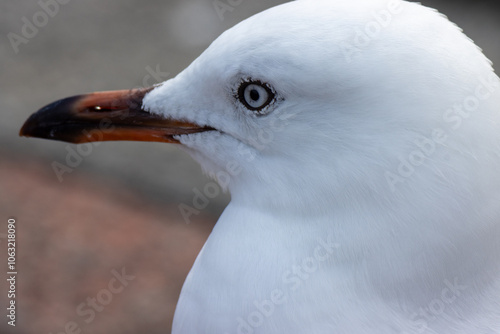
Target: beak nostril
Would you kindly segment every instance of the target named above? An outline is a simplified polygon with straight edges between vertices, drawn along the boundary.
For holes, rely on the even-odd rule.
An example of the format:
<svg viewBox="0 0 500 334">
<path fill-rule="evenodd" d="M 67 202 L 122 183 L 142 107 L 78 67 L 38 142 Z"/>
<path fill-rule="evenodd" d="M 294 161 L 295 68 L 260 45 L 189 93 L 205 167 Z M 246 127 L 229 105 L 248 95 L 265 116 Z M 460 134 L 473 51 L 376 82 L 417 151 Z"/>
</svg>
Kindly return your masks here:
<svg viewBox="0 0 500 334">
<path fill-rule="evenodd" d="M 103 112 L 110 111 L 100 106 L 90 106 L 88 107 L 84 108 L 79 112 L 82 113 L 88 113 Z"/>
</svg>

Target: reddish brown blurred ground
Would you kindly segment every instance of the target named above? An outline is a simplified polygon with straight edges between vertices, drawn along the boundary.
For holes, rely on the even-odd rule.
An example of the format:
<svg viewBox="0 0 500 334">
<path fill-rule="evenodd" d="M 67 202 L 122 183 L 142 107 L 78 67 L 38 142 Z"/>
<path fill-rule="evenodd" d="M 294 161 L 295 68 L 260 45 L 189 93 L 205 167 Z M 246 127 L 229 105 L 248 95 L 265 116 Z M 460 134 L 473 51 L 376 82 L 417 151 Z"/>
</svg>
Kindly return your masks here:
<svg viewBox="0 0 500 334">
<path fill-rule="evenodd" d="M 0 233 L 6 233 L 6 221 L 9 216 L 17 218 L 18 316 L 16 329 L 6 325 L 5 319 L 6 291 L 5 278 L 0 281 L 2 312 L 0 333 L 64 333 L 64 325 L 70 321 L 75 321 L 84 333 L 169 333 L 175 306 L 184 279 L 213 225 L 213 218 L 197 219 L 196 223 L 188 225 L 178 220 L 179 214 L 172 214 L 176 207 L 158 208 L 135 196 L 132 191 L 117 183 L 97 181 L 90 175 L 75 175 L 61 184 L 40 162 L 3 157 L 0 161 L 0 201 L 1 219 L 5 221 Z M 113 296 L 113 300 L 88 325 L 76 312 L 77 306 L 89 297 L 95 298 L 101 289 L 106 288 L 113 277 L 112 270 L 120 271 L 124 266 L 128 275 L 134 275 L 135 279 L 120 293 Z M 2 239 L 0 260 L 5 263 L 6 241 Z"/>
</svg>

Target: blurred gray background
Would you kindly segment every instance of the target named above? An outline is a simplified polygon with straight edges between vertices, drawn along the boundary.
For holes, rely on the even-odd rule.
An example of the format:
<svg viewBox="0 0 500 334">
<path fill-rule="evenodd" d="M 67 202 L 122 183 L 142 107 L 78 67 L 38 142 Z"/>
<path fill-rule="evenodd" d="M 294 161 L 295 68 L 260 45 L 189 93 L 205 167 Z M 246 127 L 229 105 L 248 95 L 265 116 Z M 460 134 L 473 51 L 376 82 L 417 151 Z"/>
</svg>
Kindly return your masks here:
<svg viewBox="0 0 500 334">
<path fill-rule="evenodd" d="M 13 216 L 17 221 L 18 255 L 17 327 L 7 326 L 4 312 L 7 301 L 5 279 L 0 280 L 1 333 L 68 333 L 76 328 L 83 333 L 168 333 L 182 282 L 217 218 L 229 200 L 227 195 L 218 196 L 186 225 L 177 206 L 182 203 L 191 205 L 195 188 L 202 189 L 209 182 L 196 163 L 174 145 L 129 142 L 103 143 L 92 150 L 71 173 L 65 174 L 61 183 L 52 168 L 53 161 L 65 164 L 66 155 L 74 146 L 52 141 L 21 138 L 17 134 L 26 117 L 41 107 L 60 98 L 87 92 L 130 88 L 153 84 L 171 78 L 188 65 L 223 31 L 253 14 L 286 1 L 270 0 L 243 1 L 221 17 L 214 8 L 212 0 L 100 0 L 70 1 L 60 7 L 16 53 L 9 42 L 8 33 L 20 34 L 26 17 L 30 22 L 43 8 L 37 1 L 0 0 L 0 116 L 0 268 L 6 268 L 6 220 Z M 424 5 L 437 8 L 464 29 L 494 63 L 500 63 L 500 12 L 493 1 L 463 1 L 427 0 Z M 78 306 L 92 298 L 103 300 L 114 270 L 119 271 L 123 269 L 134 277 L 121 293 L 113 295 L 91 321 L 77 313 Z"/>
</svg>

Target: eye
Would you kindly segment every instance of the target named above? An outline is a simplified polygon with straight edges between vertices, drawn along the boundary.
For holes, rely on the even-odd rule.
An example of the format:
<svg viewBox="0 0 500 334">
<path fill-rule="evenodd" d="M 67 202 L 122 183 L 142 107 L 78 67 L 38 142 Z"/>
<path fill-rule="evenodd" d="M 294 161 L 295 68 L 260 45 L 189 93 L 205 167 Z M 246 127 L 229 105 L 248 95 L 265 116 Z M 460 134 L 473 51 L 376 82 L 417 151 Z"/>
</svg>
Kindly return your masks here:
<svg viewBox="0 0 500 334">
<path fill-rule="evenodd" d="M 238 98 L 243 105 L 248 109 L 254 111 L 260 111 L 271 103 L 274 99 L 275 95 L 269 86 L 258 81 L 252 81 L 248 82 L 245 82 L 241 84 L 238 90 Z"/>
</svg>

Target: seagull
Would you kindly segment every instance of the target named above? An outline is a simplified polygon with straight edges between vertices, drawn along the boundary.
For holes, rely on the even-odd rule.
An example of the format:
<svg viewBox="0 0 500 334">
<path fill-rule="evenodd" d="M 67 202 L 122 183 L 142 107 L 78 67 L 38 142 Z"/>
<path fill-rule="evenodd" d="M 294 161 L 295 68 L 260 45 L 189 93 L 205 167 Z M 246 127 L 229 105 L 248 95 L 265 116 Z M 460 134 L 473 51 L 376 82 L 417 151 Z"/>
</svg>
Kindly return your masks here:
<svg viewBox="0 0 500 334">
<path fill-rule="evenodd" d="M 174 78 L 153 87 L 79 95 L 52 103 L 32 115 L 22 127 L 20 135 L 78 143 L 117 140 L 153 141 L 178 144 L 195 158 L 207 173 L 232 195 L 230 201 L 198 256 L 184 284 L 175 313 L 172 333 L 235 334 L 303 333 L 396 334 L 433 333 L 499 334 L 500 326 L 500 80 L 479 48 L 442 14 L 419 4 L 398 0 L 297 0 L 273 7 L 242 22 L 222 34 L 192 64 Z"/>
</svg>

